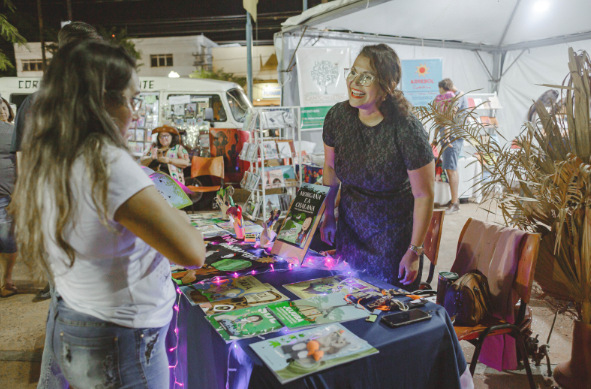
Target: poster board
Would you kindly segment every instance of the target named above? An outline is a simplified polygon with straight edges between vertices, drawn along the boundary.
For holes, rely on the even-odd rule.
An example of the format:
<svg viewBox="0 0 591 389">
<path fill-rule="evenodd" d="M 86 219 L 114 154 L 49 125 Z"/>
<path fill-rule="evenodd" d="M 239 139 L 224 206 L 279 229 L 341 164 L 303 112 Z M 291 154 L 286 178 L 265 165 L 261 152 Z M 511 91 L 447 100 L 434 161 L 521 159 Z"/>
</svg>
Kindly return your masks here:
<svg viewBox="0 0 591 389">
<path fill-rule="evenodd" d="M 402 71 L 401 88 L 406 98 L 416 107 L 421 106 L 426 106 L 435 99 L 439 92 L 438 84 L 443 78 L 442 59 L 414 59 L 410 60 L 401 60 Z"/>
</svg>

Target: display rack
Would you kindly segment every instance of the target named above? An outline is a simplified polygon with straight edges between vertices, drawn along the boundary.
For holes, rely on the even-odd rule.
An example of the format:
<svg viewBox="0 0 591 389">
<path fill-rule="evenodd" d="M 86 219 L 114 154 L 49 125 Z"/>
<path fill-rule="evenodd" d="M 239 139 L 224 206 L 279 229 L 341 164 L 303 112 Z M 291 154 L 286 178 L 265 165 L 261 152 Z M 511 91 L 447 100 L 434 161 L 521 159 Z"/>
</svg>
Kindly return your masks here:
<svg viewBox="0 0 591 389">
<path fill-rule="evenodd" d="M 475 108 L 476 113 L 478 113 L 481 119 L 484 117 L 491 119 L 492 117 L 492 123 L 482 123 L 488 131 L 488 136 L 495 136 L 499 126 L 497 115 L 497 110 L 504 108 L 501 106 L 496 92 L 493 93 L 469 93 L 465 95 L 470 108 Z"/>
<path fill-rule="evenodd" d="M 243 130 L 251 132 L 250 141 L 246 144 L 240 156 L 241 159 L 250 162 L 250 167 L 245 174 L 245 180 L 254 175 L 256 181 L 247 188 L 251 193 L 245 207 L 244 214 L 252 220 L 267 220 L 269 214 L 267 210 L 267 202 L 271 200 L 271 196 L 279 195 L 278 193 L 268 194 L 269 190 L 282 189 L 282 193 L 277 198 L 283 215 L 287 212 L 288 205 L 295 196 L 296 188 L 302 186 L 301 174 L 297 174 L 297 165 L 301 163 L 301 150 L 300 107 L 256 107 L 248 111 Z M 277 172 L 281 170 L 278 184 L 268 182 L 272 176 L 271 171 Z M 285 179 L 286 171 L 293 172 L 293 179 Z M 273 157 L 273 145 L 282 144 L 283 148 L 275 146 L 276 157 Z M 289 201 L 285 201 L 287 195 L 289 195 Z M 291 166 L 291 170 L 283 167 Z M 277 205 L 271 201 L 272 206 Z"/>
</svg>

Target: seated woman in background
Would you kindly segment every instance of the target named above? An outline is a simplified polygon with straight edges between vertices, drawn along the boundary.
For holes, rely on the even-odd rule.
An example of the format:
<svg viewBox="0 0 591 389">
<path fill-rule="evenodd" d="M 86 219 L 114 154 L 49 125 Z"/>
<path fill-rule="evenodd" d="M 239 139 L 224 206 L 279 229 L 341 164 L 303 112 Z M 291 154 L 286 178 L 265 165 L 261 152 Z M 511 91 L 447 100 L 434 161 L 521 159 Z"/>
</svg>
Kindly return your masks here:
<svg viewBox="0 0 591 389">
<path fill-rule="evenodd" d="M 13 111 L 8 101 L 1 97 L 0 96 L 1 101 L 0 112 L 0 121 L 6 122 L 12 124 L 14 123 L 15 116 Z"/>
<path fill-rule="evenodd" d="M 167 125 L 152 130 L 152 136 L 157 135 L 156 142 L 151 148 L 147 150 L 145 155 L 140 160 L 141 164 L 155 170 L 161 171 L 168 174 L 183 184 L 185 183 L 183 169 L 189 166 L 190 164 L 188 151 L 180 144 L 178 129 Z"/>
<path fill-rule="evenodd" d="M 134 59 L 121 47 L 101 42 L 89 41 L 81 43 L 70 43 L 59 50 L 46 70 L 34 107 L 36 113 L 28 123 L 23 144 L 23 161 L 13 201 L 17 228 L 17 242 L 25 260 L 35 260 L 50 278 L 55 286 L 45 335 L 51 338 L 53 357 L 60 370 L 51 369 L 54 376 L 63 375 L 72 388 L 166 388 L 169 384 L 169 372 L 165 341 L 176 293 L 172 282 L 169 261 L 191 268 L 203 266 L 206 250 L 201 233 L 195 230 L 184 213 L 170 207 L 128 152 L 125 136 L 140 107 L 138 78 Z"/>
</svg>

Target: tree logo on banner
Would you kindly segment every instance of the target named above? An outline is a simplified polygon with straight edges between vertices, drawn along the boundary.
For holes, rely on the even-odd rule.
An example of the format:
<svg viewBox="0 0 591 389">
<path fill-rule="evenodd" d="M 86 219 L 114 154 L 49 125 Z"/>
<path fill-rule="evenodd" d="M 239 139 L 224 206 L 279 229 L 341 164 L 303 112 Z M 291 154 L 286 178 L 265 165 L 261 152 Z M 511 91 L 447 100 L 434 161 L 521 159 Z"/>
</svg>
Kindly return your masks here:
<svg viewBox="0 0 591 389">
<path fill-rule="evenodd" d="M 312 78 L 316 83 L 319 87 L 324 88 L 324 94 L 327 94 L 327 87 L 335 82 L 338 77 L 338 63 L 332 63 L 326 60 L 316 61 L 311 73 Z"/>
<path fill-rule="evenodd" d="M 416 69 L 416 74 L 417 72 L 418 76 L 426 77 L 426 76 L 429 72 L 429 67 L 425 64 L 420 64 Z"/>
</svg>

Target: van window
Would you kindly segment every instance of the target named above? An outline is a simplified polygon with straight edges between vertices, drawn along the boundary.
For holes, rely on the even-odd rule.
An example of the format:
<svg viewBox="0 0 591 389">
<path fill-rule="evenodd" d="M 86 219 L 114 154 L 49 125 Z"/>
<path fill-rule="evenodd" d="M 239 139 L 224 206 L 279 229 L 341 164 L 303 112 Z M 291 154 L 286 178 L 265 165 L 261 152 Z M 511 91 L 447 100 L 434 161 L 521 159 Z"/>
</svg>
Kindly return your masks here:
<svg viewBox="0 0 591 389">
<path fill-rule="evenodd" d="M 226 92 L 229 105 L 233 116 L 236 121 L 243 123 L 245 119 L 246 114 L 249 108 L 252 108 L 252 105 L 242 90 L 238 89 L 233 89 Z"/>
<path fill-rule="evenodd" d="M 213 108 L 214 121 L 219 122 L 223 122 L 227 121 L 227 115 L 220 97 L 218 94 L 189 94 L 182 94 L 170 94 L 167 98 L 167 103 L 169 107 L 166 111 L 166 115 L 165 119 L 174 119 L 175 124 L 180 125 L 180 121 L 184 122 L 188 119 L 192 119 L 198 117 L 204 117 L 204 112 L 205 108 Z M 171 97 L 176 97 L 172 99 Z"/>
</svg>

